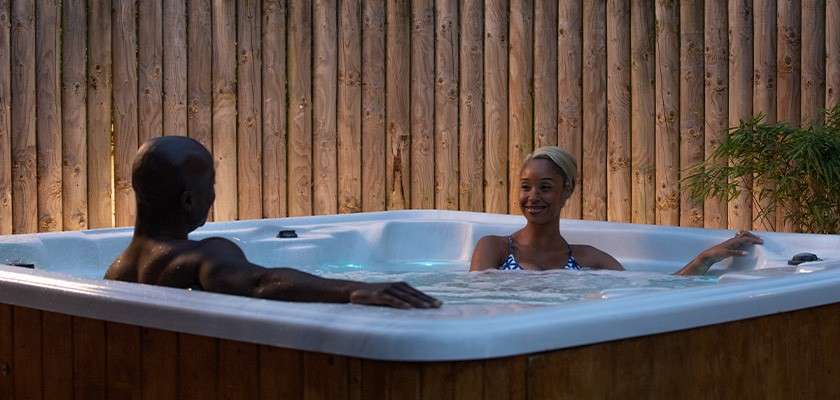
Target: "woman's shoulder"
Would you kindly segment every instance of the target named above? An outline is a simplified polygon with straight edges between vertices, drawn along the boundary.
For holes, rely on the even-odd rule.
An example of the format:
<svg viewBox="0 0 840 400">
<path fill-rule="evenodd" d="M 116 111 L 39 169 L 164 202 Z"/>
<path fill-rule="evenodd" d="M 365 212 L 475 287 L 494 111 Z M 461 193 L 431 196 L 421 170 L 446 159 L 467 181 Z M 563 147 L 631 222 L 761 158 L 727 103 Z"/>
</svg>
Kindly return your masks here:
<svg viewBox="0 0 840 400">
<path fill-rule="evenodd" d="M 498 267 L 507 255 L 508 241 L 508 236 L 487 235 L 480 238 L 474 250 L 471 262 L 471 270 L 479 270 L 490 269 Z"/>
<path fill-rule="evenodd" d="M 591 245 L 573 244 L 575 245 L 570 245 L 573 255 L 579 264 L 585 267 L 599 269 L 613 269 L 622 270 L 621 264 L 613 257 L 609 254 Z"/>
</svg>

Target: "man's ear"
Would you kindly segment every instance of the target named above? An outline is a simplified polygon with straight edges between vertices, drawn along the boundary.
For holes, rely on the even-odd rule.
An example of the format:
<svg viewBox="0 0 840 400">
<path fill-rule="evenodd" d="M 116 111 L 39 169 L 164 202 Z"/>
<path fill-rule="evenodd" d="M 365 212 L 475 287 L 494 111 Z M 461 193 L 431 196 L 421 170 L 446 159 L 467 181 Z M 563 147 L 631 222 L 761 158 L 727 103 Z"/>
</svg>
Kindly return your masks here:
<svg viewBox="0 0 840 400">
<path fill-rule="evenodd" d="M 180 205 L 184 211 L 189 212 L 191 211 L 194 205 L 194 198 L 192 192 L 188 190 L 182 192 L 180 199 Z"/>
</svg>

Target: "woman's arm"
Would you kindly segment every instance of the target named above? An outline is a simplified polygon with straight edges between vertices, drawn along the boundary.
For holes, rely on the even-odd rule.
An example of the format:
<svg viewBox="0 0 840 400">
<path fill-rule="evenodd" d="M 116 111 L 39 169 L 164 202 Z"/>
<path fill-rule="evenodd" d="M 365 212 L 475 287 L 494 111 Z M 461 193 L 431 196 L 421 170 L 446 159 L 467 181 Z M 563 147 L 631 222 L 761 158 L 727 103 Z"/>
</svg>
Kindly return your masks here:
<svg viewBox="0 0 840 400">
<path fill-rule="evenodd" d="M 705 274 L 712 265 L 726 258 L 734 256 L 743 256 L 748 253 L 743 249 L 752 245 L 763 244 L 763 240 L 759 237 L 747 231 L 740 231 L 735 237 L 721 243 L 703 251 L 682 268 L 674 273 L 674 275 L 700 275 Z"/>
<path fill-rule="evenodd" d="M 506 256 L 500 252 L 500 248 L 499 237 L 495 236 L 484 236 L 477 243 L 472 256 L 471 261 L 470 271 L 479 271 L 498 268 L 503 263 Z"/>
<path fill-rule="evenodd" d="M 587 268 L 623 271 L 624 269 L 619 261 L 607 253 L 592 246 L 586 245 L 572 245 L 573 249 L 572 248 L 573 255 L 581 266 Z"/>
</svg>

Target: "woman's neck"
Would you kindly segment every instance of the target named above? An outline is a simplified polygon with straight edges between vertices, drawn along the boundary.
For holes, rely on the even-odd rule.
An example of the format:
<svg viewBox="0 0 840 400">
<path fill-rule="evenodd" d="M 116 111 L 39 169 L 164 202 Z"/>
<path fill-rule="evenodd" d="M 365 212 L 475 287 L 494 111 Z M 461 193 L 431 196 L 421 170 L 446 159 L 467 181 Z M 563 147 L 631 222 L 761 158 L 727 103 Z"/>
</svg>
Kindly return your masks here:
<svg viewBox="0 0 840 400">
<path fill-rule="evenodd" d="M 517 236 L 523 242 L 535 247 L 541 247 L 551 245 L 555 243 L 559 240 L 563 240 L 559 227 L 559 222 L 555 222 L 546 224 L 534 224 L 529 222 L 519 233 Z"/>
</svg>

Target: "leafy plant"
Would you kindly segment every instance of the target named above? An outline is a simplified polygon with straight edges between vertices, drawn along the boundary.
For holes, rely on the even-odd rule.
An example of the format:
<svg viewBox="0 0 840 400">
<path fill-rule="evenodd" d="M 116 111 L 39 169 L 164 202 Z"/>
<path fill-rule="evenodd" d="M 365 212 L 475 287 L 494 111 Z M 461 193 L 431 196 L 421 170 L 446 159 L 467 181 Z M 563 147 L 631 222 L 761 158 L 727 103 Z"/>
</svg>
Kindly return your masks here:
<svg viewBox="0 0 840 400">
<path fill-rule="evenodd" d="M 692 197 L 698 200 L 709 197 L 716 197 L 732 200 L 744 190 L 751 191 L 755 204 L 763 205 L 757 214 L 757 220 L 776 214 L 776 210 L 783 207 L 785 211 L 785 220 L 802 231 L 818 233 L 840 233 L 840 104 L 825 112 L 825 123 L 812 125 L 806 128 L 792 127 L 784 123 L 765 123 L 763 114 L 742 122 L 736 127 L 730 129 L 727 136 L 710 158 L 688 169 L 684 181 Z"/>
</svg>

